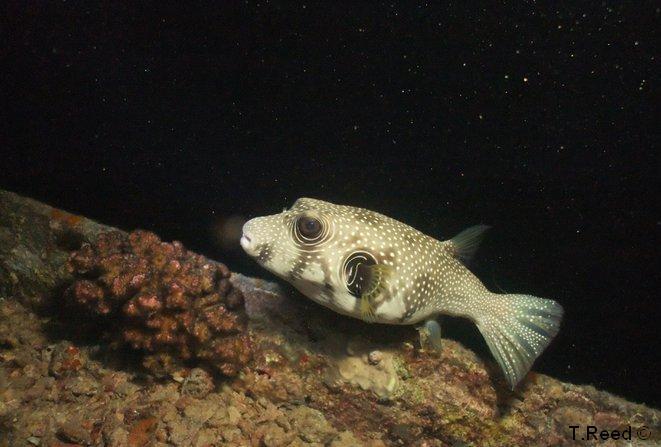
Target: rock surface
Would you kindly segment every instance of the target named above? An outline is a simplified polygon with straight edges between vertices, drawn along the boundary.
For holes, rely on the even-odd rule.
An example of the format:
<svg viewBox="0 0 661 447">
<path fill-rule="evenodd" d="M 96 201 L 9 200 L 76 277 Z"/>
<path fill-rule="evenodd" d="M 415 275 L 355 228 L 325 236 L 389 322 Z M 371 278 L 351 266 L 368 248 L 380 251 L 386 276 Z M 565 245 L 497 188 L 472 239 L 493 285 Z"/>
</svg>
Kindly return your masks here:
<svg viewBox="0 0 661 447">
<path fill-rule="evenodd" d="M 482 359 L 452 340 L 446 340 L 440 355 L 417 350 L 415 330 L 366 324 L 332 313 L 277 285 L 237 274 L 222 273 L 222 265 L 189 253 L 177 244 L 164 244 L 145 232 L 129 235 L 8 192 L 0 191 L 0 446 L 147 446 L 361 446 L 423 445 L 427 446 L 582 445 L 582 441 L 573 441 L 570 425 L 621 431 L 631 427 L 633 445 L 659 445 L 661 412 L 586 386 L 571 385 L 532 372 L 514 392 L 510 392 L 489 359 Z M 235 293 L 230 305 L 226 293 L 216 296 L 216 304 L 244 319 L 229 338 L 218 337 L 218 350 L 231 345 L 234 336 L 245 337 L 252 355 L 233 358 L 231 371 L 214 367 L 214 358 L 195 355 L 202 341 L 186 336 L 188 313 L 214 293 L 225 278 Z M 153 343 L 161 328 L 146 326 L 149 316 L 166 308 L 174 279 L 162 267 L 189 254 L 194 272 L 214 271 L 205 287 L 186 285 L 180 307 L 166 313 L 178 324 L 176 344 Z M 140 248 L 145 241 L 166 251 L 178 249 L 177 256 L 153 257 L 148 288 L 122 289 L 139 271 Z M 104 261 L 108 270 L 102 273 L 102 255 L 93 248 L 113 237 L 121 241 L 120 262 Z M 174 367 L 155 370 L 145 360 L 160 353 L 167 355 Z M 103 276 L 112 270 L 117 278 L 130 273 L 113 293 L 113 281 Z M 141 343 L 134 344 L 123 334 L 139 328 Z M 599 445 L 630 445 L 622 439 L 599 441 Z M 85 325 L 89 321 L 111 321 L 111 330 L 101 324 Z"/>
</svg>

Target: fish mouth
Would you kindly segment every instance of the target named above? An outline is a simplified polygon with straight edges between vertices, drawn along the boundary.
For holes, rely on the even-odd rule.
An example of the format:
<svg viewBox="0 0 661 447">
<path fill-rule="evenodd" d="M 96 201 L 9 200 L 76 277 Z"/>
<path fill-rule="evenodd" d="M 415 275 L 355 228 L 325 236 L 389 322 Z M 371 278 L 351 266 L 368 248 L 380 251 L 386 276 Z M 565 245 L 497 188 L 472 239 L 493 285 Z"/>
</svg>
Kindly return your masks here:
<svg viewBox="0 0 661 447">
<path fill-rule="evenodd" d="M 244 224 L 242 228 L 242 235 L 240 239 L 240 244 L 244 251 L 250 255 L 254 255 L 255 247 L 255 242 L 254 238 L 250 234 L 250 221 Z"/>
<path fill-rule="evenodd" d="M 251 242 L 252 241 L 250 237 L 244 233 L 244 235 L 243 233 L 240 240 L 240 244 L 244 250 L 248 250 L 250 248 Z"/>
</svg>

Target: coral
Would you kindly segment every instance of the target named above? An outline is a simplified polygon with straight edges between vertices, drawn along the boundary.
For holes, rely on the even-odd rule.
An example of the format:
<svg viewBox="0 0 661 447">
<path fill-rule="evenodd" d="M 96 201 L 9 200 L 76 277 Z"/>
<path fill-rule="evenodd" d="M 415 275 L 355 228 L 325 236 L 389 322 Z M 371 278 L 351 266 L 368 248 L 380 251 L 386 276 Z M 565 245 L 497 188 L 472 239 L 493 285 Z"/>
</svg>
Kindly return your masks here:
<svg viewBox="0 0 661 447">
<path fill-rule="evenodd" d="M 243 294 L 229 282 L 230 271 L 223 264 L 215 263 L 188 251 L 179 242 L 165 243 L 152 233 L 138 230 L 127 235 L 118 231 L 101 233 L 95 244 L 85 244 L 69 257 L 69 270 L 78 279 L 67 289 L 65 296 L 69 305 L 108 324 L 109 335 L 114 339 L 144 353 L 143 365 L 155 374 L 171 373 L 190 361 L 200 362 L 227 376 L 235 376 L 251 357 L 251 345 L 247 330 L 247 319 L 243 310 Z"/>
</svg>

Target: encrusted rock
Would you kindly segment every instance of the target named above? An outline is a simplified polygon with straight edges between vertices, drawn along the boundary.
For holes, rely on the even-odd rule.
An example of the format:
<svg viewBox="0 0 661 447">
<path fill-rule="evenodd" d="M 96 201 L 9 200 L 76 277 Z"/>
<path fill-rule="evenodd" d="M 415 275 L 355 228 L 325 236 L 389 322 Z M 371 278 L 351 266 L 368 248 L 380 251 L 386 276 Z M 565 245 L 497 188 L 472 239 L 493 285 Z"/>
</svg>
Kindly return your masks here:
<svg viewBox="0 0 661 447">
<path fill-rule="evenodd" d="M 337 431 L 332 427 L 320 411 L 308 407 L 303 406 L 293 409 L 291 415 L 291 421 L 293 428 L 299 431 L 299 435 L 304 441 L 312 443 L 320 443 L 324 444 L 330 442 L 337 435 Z"/>
<path fill-rule="evenodd" d="M 82 369 L 86 361 L 85 357 L 81 355 L 80 350 L 75 346 L 66 341 L 49 347 L 45 350 L 44 355 L 50 358 L 49 365 L 49 372 L 52 376 L 57 377 L 74 374 L 81 369 Z"/>
<path fill-rule="evenodd" d="M 58 437 L 66 441 L 77 444 L 91 445 L 92 441 L 89 429 L 85 425 L 81 419 L 73 417 L 60 424 L 57 433 Z"/>
<path fill-rule="evenodd" d="M 372 365 L 377 365 L 382 361 L 384 357 L 382 352 L 378 350 L 373 350 L 375 351 L 371 351 L 368 355 L 368 360 L 371 366 Z"/>
<path fill-rule="evenodd" d="M 333 387 L 340 383 L 345 382 L 372 392 L 381 399 L 387 399 L 393 396 L 399 385 L 399 380 L 393 353 L 380 350 L 371 350 L 361 340 L 349 342 L 346 351 L 348 355 L 339 353 L 334 356 L 335 360 L 332 367 L 327 370 L 325 380 L 327 385 Z"/>
<path fill-rule="evenodd" d="M 181 390 L 182 394 L 186 394 L 196 398 L 203 398 L 209 394 L 215 388 L 213 379 L 208 372 L 200 368 L 195 368 L 190 371 L 189 375 L 183 382 Z"/>
</svg>

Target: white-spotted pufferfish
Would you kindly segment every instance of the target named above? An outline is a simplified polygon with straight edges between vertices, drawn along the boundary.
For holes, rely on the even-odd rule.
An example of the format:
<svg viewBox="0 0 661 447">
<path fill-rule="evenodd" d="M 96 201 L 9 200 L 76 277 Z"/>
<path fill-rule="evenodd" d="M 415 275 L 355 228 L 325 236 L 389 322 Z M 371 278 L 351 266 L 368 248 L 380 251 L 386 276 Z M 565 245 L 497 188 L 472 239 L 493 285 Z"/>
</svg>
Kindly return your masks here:
<svg viewBox="0 0 661 447">
<path fill-rule="evenodd" d="M 523 294 L 499 294 L 490 292 L 462 262 L 470 258 L 475 251 L 484 232 L 488 227 L 481 225 L 469 228 L 450 240 L 438 241 L 405 224 L 376 212 L 355 207 L 338 205 L 310 198 L 300 198 L 290 209 L 274 215 L 254 218 L 244 225 L 241 246 L 264 267 L 289 282 L 309 298 L 337 312 L 369 322 L 404 325 L 417 324 L 422 342 L 440 350 L 440 327 L 435 318 L 441 314 L 465 317 L 475 322 L 512 388 L 526 375 L 534 361 L 548 345 L 558 331 L 563 309 L 556 301 Z"/>
</svg>

